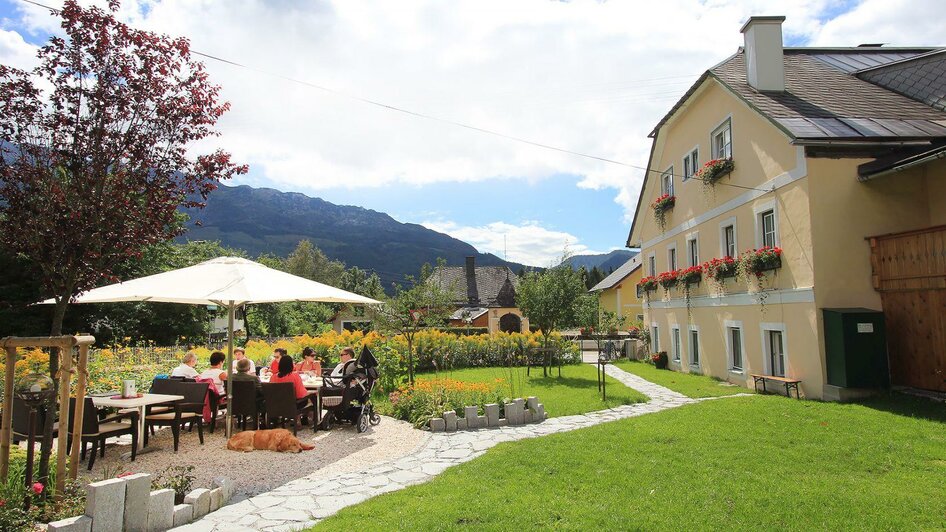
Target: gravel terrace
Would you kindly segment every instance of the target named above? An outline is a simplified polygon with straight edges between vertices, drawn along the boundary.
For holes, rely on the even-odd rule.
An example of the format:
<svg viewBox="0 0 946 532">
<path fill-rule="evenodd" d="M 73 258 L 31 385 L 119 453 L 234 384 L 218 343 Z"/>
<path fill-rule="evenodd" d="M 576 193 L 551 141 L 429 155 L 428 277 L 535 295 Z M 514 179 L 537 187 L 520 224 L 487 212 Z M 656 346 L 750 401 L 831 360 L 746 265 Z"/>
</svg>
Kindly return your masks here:
<svg viewBox="0 0 946 532">
<path fill-rule="evenodd" d="M 105 459 L 97 458 L 92 471 L 87 471 L 85 461 L 80 462 L 79 475 L 87 480 L 102 480 L 126 471 L 136 473 L 143 472 L 157 475 L 170 465 L 194 465 L 196 479 L 194 488 L 210 486 L 213 478 L 223 476 L 232 479 L 235 485 L 234 497 L 231 503 L 272 490 L 288 482 L 317 473 L 328 476 L 347 473 L 399 458 L 413 452 L 430 439 L 430 433 L 415 429 L 408 423 L 384 416 L 382 422 L 363 434 L 357 434 L 352 425 L 338 425 L 330 431 L 313 433 L 308 426 L 298 430 L 299 440 L 316 445 L 316 449 L 296 454 L 256 451 L 245 454 L 227 450 L 221 422 L 214 434 L 204 431 L 205 444 L 201 446 L 196 432 L 182 431 L 178 454 L 174 454 L 171 431 L 167 428 L 160 430 L 149 441 L 148 449 L 155 448 L 159 450 L 138 455 L 134 462 L 122 457 L 129 449 L 130 437 L 109 441 Z"/>
</svg>

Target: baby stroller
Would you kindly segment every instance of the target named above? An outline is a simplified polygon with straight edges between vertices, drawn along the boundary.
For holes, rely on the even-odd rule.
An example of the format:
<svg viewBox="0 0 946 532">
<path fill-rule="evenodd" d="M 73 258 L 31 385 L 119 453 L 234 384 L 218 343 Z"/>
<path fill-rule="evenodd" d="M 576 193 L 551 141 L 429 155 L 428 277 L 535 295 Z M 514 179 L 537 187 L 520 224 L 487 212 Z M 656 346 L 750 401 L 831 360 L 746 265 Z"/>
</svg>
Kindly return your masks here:
<svg viewBox="0 0 946 532">
<path fill-rule="evenodd" d="M 366 345 L 356 360 L 350 360 L 344 368 L 343 376 L 323 376 L 323 389 L 322 407 L 326 412 L 322 418 L 321 427 L 326 430 L 331 429 L 334 422 L 348 422 L 354 424 L 358 433 L 366 431 L 369 425 L 378 425 L 381 420 L 380 415 L 375 412 L 371 400 L 371 395 L 379 374 L 377 368 L 378 362 Z"/>
</svg>

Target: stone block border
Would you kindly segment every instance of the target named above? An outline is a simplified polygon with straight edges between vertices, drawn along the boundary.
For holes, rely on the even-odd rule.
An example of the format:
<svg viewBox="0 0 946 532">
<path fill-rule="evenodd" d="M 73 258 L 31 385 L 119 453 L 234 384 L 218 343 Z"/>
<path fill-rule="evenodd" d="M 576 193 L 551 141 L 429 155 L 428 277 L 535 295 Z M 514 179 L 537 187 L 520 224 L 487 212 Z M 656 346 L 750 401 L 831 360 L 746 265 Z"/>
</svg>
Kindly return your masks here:
<svg viewBox="0 0 946 532">
<path fill-rule="evenodd" d="M 464 418 L 458 418 L 456 411 L 445 411 L 441 417 L 432 417 L 429 424 L 431 432 L 455 432 L 459 430 L 469 430 L 509 426 L 515 426 L 544 421 L 547 417 L 543 404 L 539 403 L 537 397 L 531 396 L 526 399 L 518 398 L 503 404 L 505 417 L 501 419 L 499 405 L 494 403 L 484 405 L 485 415 L 478 415 L 479 408 L 475 406 L 464 406 Z"/>
<path fill-rule="evenodd" d="M 214 489 L 199 488 L 186 495 L 184 504 L 174 505 L 174 491 L 167 489 L 151 491 L 151 474 L 135 474 L 91 483 L 87 487 L 88 492 L 85 515 L 65 519 L 49 523 L 46 530 L 50 532 L 120 532 L 159 532 L 188 523 L 220 508 L 231 498 L 234 488 L 233 483 L 223 478 L 214 479 Z"/>
</svg>

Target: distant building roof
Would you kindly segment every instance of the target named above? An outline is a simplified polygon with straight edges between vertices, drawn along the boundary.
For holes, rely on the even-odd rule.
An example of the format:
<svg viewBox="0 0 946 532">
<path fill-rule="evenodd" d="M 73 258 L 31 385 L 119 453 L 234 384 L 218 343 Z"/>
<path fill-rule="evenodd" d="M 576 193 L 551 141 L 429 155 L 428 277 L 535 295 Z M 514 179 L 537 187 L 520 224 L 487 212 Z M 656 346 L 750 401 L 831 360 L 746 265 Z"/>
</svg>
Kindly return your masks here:
<svg viewBox="0 0 946 532">
<path fill-rule="evenodd" d="M 468 319 L 471 321 L 475 320 L 488 312 L 488 308 L 480 307 L 462 307 L 453 312 L 449 319 L 452 320 L 461 320 Z"/>
<path fill-rule="evenodd" d="M 439 267 L 434 270 L 428 282 L 434 282 L 447 289 L 452 291 L 454 304 L 461 306 L 474 307 L 510 307 L 515 306 L 515 291 L 519 281 L 518 277 L 512 270 L 505 266 L 475 266 L 474 257 L 467 257 L 465 266 Z"/>
<path fill-rule="evenodd" d="M 593 287 L 591 289 L 592 292 L 612 288 L 639 268 L 641 267 L 642 263 L 641 255 L 638 253 Z"/>
</svg>

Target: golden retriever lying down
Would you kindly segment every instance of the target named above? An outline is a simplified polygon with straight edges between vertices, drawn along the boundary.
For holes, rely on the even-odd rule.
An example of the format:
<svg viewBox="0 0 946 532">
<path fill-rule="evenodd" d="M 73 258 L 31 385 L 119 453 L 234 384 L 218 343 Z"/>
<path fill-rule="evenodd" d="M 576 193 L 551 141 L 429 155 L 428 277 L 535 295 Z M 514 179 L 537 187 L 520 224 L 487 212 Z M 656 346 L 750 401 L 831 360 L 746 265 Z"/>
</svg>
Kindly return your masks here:
<svg viewBox="0 0 946 532">
<path fill-rule="evenodd" d="M 312 450 L 314 446 L 303 443 L 287 429 L 272 429 L 268 430 L 245 431 L 234 434 L 227 442 L 227 449 L 236 451 L 249 452 L 255 450 L 270 450 L 280 452 L 291 452 L 298 453 L 304 450 Z"/>
</svg>

